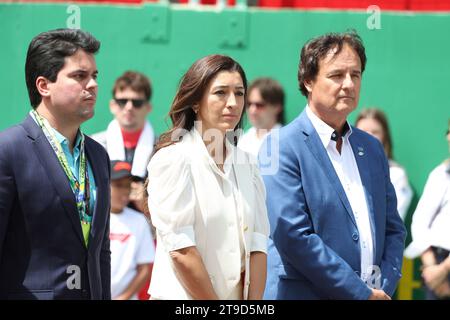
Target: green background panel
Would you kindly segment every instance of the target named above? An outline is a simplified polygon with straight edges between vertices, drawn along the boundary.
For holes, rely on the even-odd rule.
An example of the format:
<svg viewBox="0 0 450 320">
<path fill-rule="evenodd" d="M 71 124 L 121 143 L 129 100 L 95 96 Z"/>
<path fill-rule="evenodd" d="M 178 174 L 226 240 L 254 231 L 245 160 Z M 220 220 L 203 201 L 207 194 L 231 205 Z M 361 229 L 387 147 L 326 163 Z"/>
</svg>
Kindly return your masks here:
<svg viewBox="0 0 450 320">
<path fill-rule="evenodd" d="M 246 71 L 249 81 L 259 76 L 270 76 L 279 80 L 286 90 L 286 115 L 289 122 L 303 110 L 306 100 L 298 91 L 297 72 L 300 49 L 309 38 L 328 32 L 340 32 L 350 28 L 358 31 L 365 43 L 368 60 L 363 79 L 359 109 L 348 118 L 353 122 L 358 111 L 365 106 L 377 106 L 387 113 L 392 130 L 395 159 L 406 168 L 415 193 L 411 214 L 423 189 L 428 173 L 449 154 L 444 135 L 450 115 L 449 101 L 450 71 L 449 55 L 450 49 L 450 14 L 419 14 L 392 12 L 381 12 L 381 29 L 370 30 L 366 24 L 371 15 L 363 11 L 305 11 L 245 9 L 219 11 L 214 8 L 190 9 L 186 7 L 147 4 L 143 6 L 80 5 L 81 28 L 94 34 L 102 43 L 97 59 L 99 74 L 99 93 L 95 117 L 82 126 L 88 134 L 104 129 L 112 118 L 108 108 L 113 82 L 125 70 L 132 69 L 142 71 L 151 78 L 154 91 L 152 102 L 155 108 L 149 117 L 158 135 L 167 129 L 166 116 L 181 76 L 194 61 L 208 54 L 219 53 L 230 55 L 240 62 Z M 30 108 L 24 77 L 24 64 L 27 47 L 31 39 L 40 32 L 67 26 L 71 13 L 67 13 L 68 4 L 4 4 L 0 5 L 0 36 L 2 47 L 0 54 L 0 91 L 3 101 L 0 110 L 0 130 L 21 121 Z"/>
</svg>

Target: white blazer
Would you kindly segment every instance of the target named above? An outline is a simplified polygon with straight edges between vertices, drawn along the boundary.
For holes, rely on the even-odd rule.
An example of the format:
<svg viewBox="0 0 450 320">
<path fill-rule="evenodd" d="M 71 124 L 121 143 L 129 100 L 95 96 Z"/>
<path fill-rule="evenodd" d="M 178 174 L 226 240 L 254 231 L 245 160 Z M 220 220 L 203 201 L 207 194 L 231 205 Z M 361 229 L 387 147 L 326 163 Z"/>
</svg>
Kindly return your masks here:
<svg viewBox="0 0 450 320">
<path fill-rule="evenodd" d="M 247 300 L 249 284 L 250 253 L 254 251 L 267 252 L 267 243 L 269 232 L 269 226 L 265 202 L 265 188 L 255 162 L 248 154 L 236 147 L 227 146 L 230 151 L 224 165 L 225 174 L 219 170 L 209 154 L 203 141 L 195 128 L 184 135 L 181 141 L 160 150 L 154 155 L 148 166 L 148 190 L 149 198 L 148 203 L 153 223 L 157 233 L 157 248 L 149 293 L 156 299 L 192 299 L 177 278 L 169 252 L 191 246 L 196 246 L 200 253 L 216 293 L 220 299 L 226 299 L 237 286 L 241 278 L 241 261 L 239 232 L 244 240 L 245 270 L 243 297 Z M 234 169 L 237 184 L 227 177 L 227 173 L 231 174 Z"/>
</svg>

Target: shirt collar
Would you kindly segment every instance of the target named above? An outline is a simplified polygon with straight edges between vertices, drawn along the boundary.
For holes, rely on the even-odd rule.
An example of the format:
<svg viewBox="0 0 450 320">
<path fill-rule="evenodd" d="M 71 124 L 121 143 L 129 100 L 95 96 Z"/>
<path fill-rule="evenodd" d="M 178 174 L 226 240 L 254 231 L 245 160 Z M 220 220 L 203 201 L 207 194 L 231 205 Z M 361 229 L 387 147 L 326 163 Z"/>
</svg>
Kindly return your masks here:
<svg viewBox="0 0 450 320">
<path fill-rule="evenodd" d="M 198 149 L 199 155 L 201 154 L 202 157 L 205 158 L 214 169 L 221 174 L 223 174 L 218 168 L 213 159 L 209 153 L 205 145 L 200 132 L 199 132 L 195 126 L 191 129 L 190 134 Z M 223 166 L 225 174 L 227 175 L 231 169 L 236 156 L 236 147 L 226 138 L 226 155 Z"/>
<path fill-rule="evenodd" d="M 52 127 L 55 136 L 60 144 L 63 145 L 67 146 L 68 144 L 68 139 L 55 129 Z M 79 149 L 81 144 L 81 134 L 80 130 L 78 130 L 74 145 L 74 149 Z"/>
<path fill-rule="evenodd" d="M 57 140 L 61 145 L 62 146 L 66 146 L 68 145 L 68 141 L 66 137 L 64 136 L 54 128 L 50 126 Z M 74 146 L 74 149 L 78 149 L 80 147 L 81 143 L 82 134 L 80 130 L 78 130 Z M 29 113 L 35 122 L 37 123 L 37 121 L 32 111 L 29 112 Z"/>
<path fill-rule="evenodd" d="M 322 120 L 310 109 L 309 104 L 306 107 L 306 113 L 308 117 L 312 123 L 319 136 L 321 141 L 325 148 L 327 147 L 331 140 L 337 141 L 338 137 L 338 133 L 330 126 Z M 352 129 L 347 120 L 344 125 L 342 138 L 347 138 L 351 135 Z"/>
</svg>

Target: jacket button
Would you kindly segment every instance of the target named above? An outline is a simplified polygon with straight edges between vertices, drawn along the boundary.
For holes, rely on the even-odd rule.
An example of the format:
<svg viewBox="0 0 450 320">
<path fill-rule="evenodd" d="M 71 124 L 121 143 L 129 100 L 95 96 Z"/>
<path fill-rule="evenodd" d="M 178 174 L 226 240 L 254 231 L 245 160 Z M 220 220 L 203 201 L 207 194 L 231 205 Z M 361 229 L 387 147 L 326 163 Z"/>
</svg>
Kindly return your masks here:
<svg viewBox="0 0 450 320">
<path fill-rule="evenodd" d="M 357 233 L 353 233 L 352 236 L 352 238 L 354 241 L 358 241 L 359 237 Z"/>
</svg>

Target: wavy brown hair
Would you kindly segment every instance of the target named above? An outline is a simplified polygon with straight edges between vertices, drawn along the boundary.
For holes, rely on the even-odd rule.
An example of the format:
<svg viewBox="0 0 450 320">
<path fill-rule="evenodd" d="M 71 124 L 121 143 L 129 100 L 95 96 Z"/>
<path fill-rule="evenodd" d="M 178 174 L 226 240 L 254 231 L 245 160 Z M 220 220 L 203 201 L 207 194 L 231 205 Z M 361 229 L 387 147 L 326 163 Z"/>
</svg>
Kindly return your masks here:
<svg viewBox="0 0 450 320">
<path fill-rule="evenodd" d="M 172 144 L 179 141 L 182 137 L 182 132 L 189 131 L 193 128 L 196 117 L 193 106 L 199 103 L 212 79 L 218 74 L 223 71 L 234 72 L 238 72 L 242 79 L 245 90 L 247 93 L 247 81 L 245 73 L 240 64 L 228 56 L 215 54 L 209 55 L 196 61 L 182 77 L 177 91 L 172 103 L 168 116 L 170 117 L 172 124 L 172 128 L 161 135 L 155 147 L 155 153 L 159 150 Z M 242 121 L 245 111 L 245 105 L 241 117 L 234 131 L 242 128 Z M 238 142 L 234 141 L 235 145 Z"/>
</svg>

